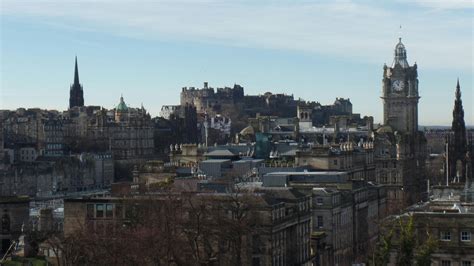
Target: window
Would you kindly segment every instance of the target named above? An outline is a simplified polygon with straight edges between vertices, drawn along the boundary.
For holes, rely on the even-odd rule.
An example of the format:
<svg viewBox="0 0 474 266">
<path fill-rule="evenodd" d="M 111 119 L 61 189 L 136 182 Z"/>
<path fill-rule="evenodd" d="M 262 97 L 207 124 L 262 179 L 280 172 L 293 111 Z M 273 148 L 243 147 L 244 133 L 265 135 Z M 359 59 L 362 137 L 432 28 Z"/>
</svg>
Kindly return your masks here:
<svg viewBox="0 0 474 266">
<path fill-rule="evenodd" d="M 317 198 L 316 201 L 317 201 L 317 205 L 323 205 L 323 198 Z"/>
<path fill-rule="evenodd" d="M 94 205 L 92 204 L 87 204 L 87 210 L 86 212 L 87 218 L 94 218 Z"/>
<path fill-rule="evenodd" d="M 96 218 L 103 218 L 104 216 L 104 204 L 96 204 Z"/>
<path fill-rule="evenodd" d="M 323 216 L 317 216 L 317 226 L 318 228 L 322 228 L 323 226 Z"/>
<path fill-rule="evenodd" d="M 259 257 L 255 257 L 253 258 L 252 259 L 252 265 L 254 266 L 258 266 L 262 265 L 260 263 L 260 259 Z"/>
<path fill-rule="evenodd" d="M 441 266 L 451 266 L 451 261 L 449 260 L 442 260 L 441 262 Z"/>
<path fill-rule="evenodd" d="M 471 241 L 471 232 L 469 231 L 462 231 L 461 234 L 461 241 Z"/>
<path fill-rule="evenodd" d="M 442 231 L 440 236 L 440 240 L 445 241 L 451 241 L 451 232 L 449 231 Z"/>
<path fill-rule="evenodd" d="M 123 218 L 123 210 L 122 205 L 118 204 L 118 206 L 116 203 L 115 208 L 115 217 L 119 219 Z"/>
<path fill-rule="evenodd" d="M 471 261 L 462 261 L 462 262 L 461 266 L 471 266 Z"/>
<path fill-rule="evenodd" d="M 253 235 L 252 238 L 252 250 L 253 254 L 258 254 L 262 253 L 262 248 L 263 244 L 262 243 L 259 235 Z"/>
<path fill-rule="evenodd" d="M 338 163 L 338 161 L 336 160 L 334 160 L 334 165 L 337 165 Z"/>
<path fill-rule="evenodd" d="M 106 218 L 112 218 L 113 216 L 113 205 L 111 204 L 106 204 Z"/>
</svg>

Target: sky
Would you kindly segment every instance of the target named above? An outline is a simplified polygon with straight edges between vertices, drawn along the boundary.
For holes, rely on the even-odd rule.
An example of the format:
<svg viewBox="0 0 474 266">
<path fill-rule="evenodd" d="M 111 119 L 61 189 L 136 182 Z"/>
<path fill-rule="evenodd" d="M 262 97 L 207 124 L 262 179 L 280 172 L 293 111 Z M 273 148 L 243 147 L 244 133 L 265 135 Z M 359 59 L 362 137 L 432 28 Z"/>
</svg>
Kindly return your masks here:
<svg viewBox="0 0 474 266">
<path fill-rule="evenodd" d="M 85 104 L 112 108 L 117 105 L 121 94 L 129 106 L 138 107 L 142 104 L 154 116 L 158 115 L 162 105 L 178 105 L 181 87 L 202 87 L 205 80 L 212 87 L 232 87 L 235 83 L 243 86 L 246 94 L 262 94 L 267 92 L 292 94 L 297 98 L 328 104 L 333 103 L 336 97 L 350 98 L 354 112 L 374 116 L 376 122 L 381 122 L 383 114 L 381 97 L 383 64 L 392 65 L 394 48 L 400 36 L 406 47 L 409 64 L 418 64 L 420 100 L 419 107 L 419 125 L 447 125 L 451 124 L 456 80 L 460 80 L 466 123 L 474 126 L 473 59 L 473 19 L 474 5 L 471 0 L 411 0 L 373 1 L 337 0 L 327 1 L 295 0 L 279 1 L 174 0 L 170 1 L 133 0 L 0 0 L 0 109 L 15 109 L 19 107 L 35 107 L 64 110 L 68 107 L 69 87 L 73 81 L 74 57 L 78 57 L 80 81 L 84 89 Z"/>
</svg>

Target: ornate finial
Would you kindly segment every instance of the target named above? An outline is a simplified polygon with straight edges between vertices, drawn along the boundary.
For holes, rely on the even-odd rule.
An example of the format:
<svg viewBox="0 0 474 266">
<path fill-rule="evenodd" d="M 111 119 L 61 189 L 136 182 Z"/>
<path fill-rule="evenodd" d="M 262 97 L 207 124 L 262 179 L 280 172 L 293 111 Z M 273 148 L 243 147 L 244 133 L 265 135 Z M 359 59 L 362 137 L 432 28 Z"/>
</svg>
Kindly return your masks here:
<svg viewBox="0 0 474 266">
<path fill-rule="evenodd" d="M 402 26 L 400 23 L 399 28 L 399 42 L 401 42 L 402 30 Z"/>
</svg>

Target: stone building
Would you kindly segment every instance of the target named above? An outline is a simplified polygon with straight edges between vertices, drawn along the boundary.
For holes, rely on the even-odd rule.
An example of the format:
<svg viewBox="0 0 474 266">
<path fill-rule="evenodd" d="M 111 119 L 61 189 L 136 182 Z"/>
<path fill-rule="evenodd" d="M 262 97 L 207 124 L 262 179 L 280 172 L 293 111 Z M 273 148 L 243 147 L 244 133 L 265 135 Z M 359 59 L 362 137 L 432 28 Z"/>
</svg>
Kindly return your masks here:
<svg viewBox="0 0 474 266">
<path fill-rule="evenodd" d="M 418 130 L 418 104 L 419 98 L 417 71 L 417 65 L 410 66 L 407 60 L 406 49 L 400 39 L 395 48 L 395 55 L 392 67 L 384 66 L 383 79 L 383 93 L 382 97 L 384 108 L 384 125 L 377 129 L 374 136 L 376 172 L 376 182 L 385 185 L 387 190 L 389 210 L 396 211 L 414 203 L 427 198 L 427 184 L 425 172 L 426 148 L 426 140 L 423 133 Z"/>
<path fill-rule="evenodd" d="M 171 115 L 175 114 L 177 111 L 178 113 L 181 108 L 181 105 L 163 105 L 161 108 L 159 116 L 165 119 L 169 120 L 171 117 Z"/>
<path fill-rule="evenodd" d="M 318 170 L 343 171 L 348 172 L 350 180 L 375 180 L 375 167 L 373 143 L 369 142 L 362 142 L 358 145 L 354 145 L 351 141 L 337 145 L 315 145 L 300 149 L 296 151 L 295 162 L 296 166 L 308 166 Z"/>
<path fill-rule="evenodd" d="M 196 89 L 193 87 L 188 88 L 184 87 L 182 90 L 180 98 L 180 105 L 185 106 L 186 104 L 195 106 L 198 113 L 207 113 L 212 114 L 215 112 L 219 112 L 224 109 L 228 109 L 231 108 L 238 103 L 242 103 L 244 96 L 244 89 L 239 85 L 235 84 L 233 88 L 228 87 L 222 88 L 218 88 L 215 91 L 213 87 L 209 87 L 208 82 L 204 82 L 204 85 L 202 89 Z"/>
<path fill-rule="evenodd" d="M 349 98 L 347 99 L 337 97 L 333 104 L 329 105 L 322 105 L 318 102 L 310 102 L 308 106 L 311 106 L 313 110 L 311 119 L 314 125 L 319 126 L 327 125 L 331 124 L 331 118 L 339 116 L 346 116 L 350 120 L 360 120 L 360 114 L 353 114 L 352 108 L 352 104 Z"/>
<path fill-rule="evenodd" d="M 354 230 L 353 203 L 350 194 L 334 189 L 321 187 L 313 188 L 312 213 L 312 241 L 316 242 L 314 245 L 319 265 L 350 265 L 354 259 Z"/>
<path fill-rule="evenodd" d="M 350 181 L 346 172 L 327 171 L 329 172 L 275 172 L 264 175 L 262 186 L 267 187 L 291 187 L 312 197 L 312 218 L 311 239 L 316 265 L 350 265 L 355 262 L 364 262 L 374 247 L 378 238 L 380 223 L 386 216 L 386 195 L 384 187 L 365 181 Z"/>
<path fill-rule="evenodd" d="M 204 115 L 200 120 L 200 125 L 202 134 L 201 138 L 201 142 L 209 144 L 214 143 L 222 144 L 231 142 L 230 141 L 232 125 L 232 120 L 228 117 L 226 117 L 220 114 L 213 115 L 215 116 Z"/>
<path fill-rule="evenodd" d="M 61 156 L 64 154 L 65 148 L 64 132 L 63 119 L 52 119 L 45 121 L 44 126 L 44 132 L 45 138 L 44 145 L 44 149 L 43 156 Z"/>
<path fill-rule="evenodd" d="M 196 109 L 197 108 L 187 103 L 187 105 L 181 106 L 181 105 L 168 108 L 162 107 L 162 112 L 164 108 L 169 116 L 168 118 L 160 117 L 153 118 L 154 132 L 154 139 L 156 151 L 159 155 L 167 155 L 170 151 L 169 146 L 178 143 L 196 143 L 200 142 L 201 134 L 200 130 L 203 125 L 203 119 L 199 120 L 203 115 L 198 116 Z"/>
<path fill-rule="evenodd" d="M 37 143 L 44 142 L 44 122 L 51 113 L 45 110 L 37 109 L 26 109 L 20 108 L 15 111 L 10 111 L 4 115 L 3 119 L 3 128 L 4 132 L 5 142 L 10 143 Z M 37 145 L 38 148 L 41 145 Z"/>
<path fill-rule="evenodd" d="M 56 157 L 40 157 L 34 163 L 10 165 L 4 169 L 0 170 L 0 194 L 5 196 L 22 195 L 45 197 L 73 192 L 106 188 L 110 186 L 114 179 L 114 161 L 111 155 L 106 153 L 100 154 L 85 154 Z"/>
<path fill-rule="evenodd" d="M 35 154 L 35 158 L 38 156 L 55 156 L 62 155 L 65 149 L 63 118 L 59 112 L 39 109 L 24 109 L 20 108 L 15 111 L 9 111 L 5 112 L 2 118 L 2 123 L 3 135 L 5 143 L 5 147 L 10 150 L 10 154 L 14 157 L 9 161 L 35 161 L 29 157 L 29 159 L 23 160 L 24 156 L 20 155 L 27 155 L 26 147 L 29 155 Z"/>
<path fill-rule="evenodd" d="M 20 109 L 1 113 L 4 136 L 3 154 L 7 154 L 6 159 L 2 161 L 7 168 L 15 164 L 30 164 L 38 166 L 36 170 L 24 169 L 24 176 L 35 175 L 44 176 L 46 169 L 53 169 L 55 163 L 62 163 L 61 159 L 68 161 L 70 156 L 64 154 L 72 154 L 79 155 L 83 153 L 93 154 L 99 157 L 103 155 L 112 156 L 109 160 L 124 161 L 139 160 L 152 157 L 155 149 L 154 142 L 154 126 L 148 113 L 144 108 L 129 108 L 122 99 L 117 109 L 108 110 L 94 106 L 73 107 L 62 113 L 54 111 L 35 109 Z M 67 181 L 66 190 L 74 190 L 87 187 L 100 186 L 96 183 L 87 181 L 80 173 L 73 183 Z M 31 184 L 24 183 L 24 189 L 30 195 L 36 189 L 29 185 L 36 184 L 33 180 Z M 46 193 L 57 190 L 51 188 L 41 189 L 41 193 Z M 6 169 L 8 176 L 15 175 L 15 171 Z M 23 171 L 23 165 L 14 166 L 19 172 Z M 126 168 L 123 172 L 113 170 L 112 173 L 124 172 L 123 177 L 128 173 Z M 42 181 L 38 181 L 38 187 L 42 187 Z M 13 179 L 7 183 L 15 183 Z M 60 174 L 56 179 L 62 179 Z"/>
<path fill-rule="evenodd" d="M 122 96 L 118 105 L 114 110 L 108 111 L 103 109 L 94 113 L 87 126 L 87 133 L 86 138 L 94 143 L 103 150 L 112 152 L 115 160 L 125 160 L 137 158 L 149 157 L 153 155 L 154 149 L 154 137 L 153 139 L 154 128 L 150 116 L 144 108 L 129 108 L 125 103 Z"/>
<path fill-rule="evenodd" d="M 0 214 L 1 218 L 0 223 L 0 254 L 3 256 L 13 242 L 14 241 L 18 243 L 19 238 L 23 233 L 24 228 L 29 225 L 29 205 L 30 199 L 27 197 L 14 196 L 10 197 L 2 196 L 0 199 Z"/>
<path fill-rule="evenodd" d="M 312 114 L 313 108 L 309 104 L 303 103 L 299 103 L 297 107 L 297 114 L 299 125 L 299 129 L 309 129 L 313 127 Z"/>
<path fill-rule="evenodd" d="M 292 118 L 297 117 L 297 105 L 300 100 L 295 100 L 293 95 L 288 95 L 279 93 L 275 94 L 267 92 L 262 95 L 246 95 L 244 98 L 244 114 L 249 117 L 255 117 L 259 115 L 264 116 L 290 117 Z"/>
<path fill-rule="evenodd" d="M 225 218 L 231 224 L 238 209 L 231 210 L 225 206 L 232 206 L 237 201 L 245 205 L 246 218 L 240 222 L 240 226 L 245 226 L 245 221 L 252 221 L 241 240 L 241 247 L 239 251 L 242 265 L 310 265 L 310 212 L 311 198 L 290 188 L 266 188 L 257 192 L 223 193 L 193 193 L 189 198 L 183 193 L 172 199 L 183 199 L 183 204 L 178 204 L 182 215 L 189 219 L 194 217 L 195 207 L 205 203 L 208 217 L 202 217 L 209 222 L 202 226 L 210 227 L 210 233 L 203 237 L 208 238 L 209 244 L 206 248 L 214 253 L 216 263 L 220 265 L 228 265 L 231 254 L 226 254 L 225 239 L 218 241 L 213 240 L 214 231 L 218 232 L 227 226 L 226 224 L 215 224 L 215 222 Z M 165 200 L 169 203 L 170 195 L 164 195 L 154 194 L 153 198 L 136 196 L 132 198 L 100 198 L 66 199 L 64 203 L 64 235 L 71 235 L 77 230 L 87 228 L 107 237 L 114 230 L 110 230 L 113 225 L 130 224 L 130 208 L 139 209 L 146 206 L 140 206 L 141 199 L 145 204 L 150 200 L 158 202 Z M 180 230 L 196 230 L 191 221 L 184 223 Z M 193 255 L 188 254 L 188 248 L 184 246 L 180 247 L 182 259 Z M 157 207 L 166 205 L 164 201 L 163 204 L 156 204 Z M 134 203 L 127 205 L 127 200 Z"/>
<path fill-rule="evenodd" d="M 244 88 L 236 83 L 232 88 L 228 87 L 215 89 L 211 87 L 205 81 L 203 89 L 197 89 L 193 87 L 188 88 L 186 87 L 182 88 L 180 106 L 190 105 L 195 106 L 198 114 L 206 114 L 210 116 L 214 116 L 218 114 L 227 117 L 236 122 L 232 124 L 232 134 L 237 133 L 245 127 L 245 119 L 249 117 L 254 117 L 259 114 L 263 116 L 296 117 L 296 110 L 297 102 L 292 95 L 266 93 L 262 95 L 244 95 Z"/>
<path fill-rule="evenodd" d="M 411 217 L 413 221 L 415 238 L 417 242 L 422 243 L 427 240 L 427 233 L 435 240 L 437 244 L 431 255 L 431 265 L 438 266 L 466 266 L 474 264 L 474 204 L 472 199 L 466 200 L 464 196 L 466 192 L 465 185 L 455 184 L 451 186 L 434 186 L 431 191 L 431 200 L 425 203 L 412 206 L 408 209 L 406 213 L 396 217 L 406 221 Z M 389 265 L 396 265 L 398 254 L 398 247 L 395 243 L 395 247 L 392 251 Z M 474 192 L 473 187 L 469 187 L 470 193 Z M 395 242 L 399 235 L 395 235 Z"/>
</svg>

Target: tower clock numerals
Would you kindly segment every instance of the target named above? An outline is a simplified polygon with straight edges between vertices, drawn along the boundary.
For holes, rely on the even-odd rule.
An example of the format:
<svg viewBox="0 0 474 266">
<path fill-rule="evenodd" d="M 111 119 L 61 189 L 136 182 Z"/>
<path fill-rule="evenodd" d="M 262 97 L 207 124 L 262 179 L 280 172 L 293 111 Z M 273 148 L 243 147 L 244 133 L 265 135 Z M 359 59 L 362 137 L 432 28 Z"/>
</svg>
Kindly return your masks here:
<svg viewBox="0 0 474 266">
<path fill-rule="evenodd" d="M 397 92 L 399 92 L 403 91 L 404 87 L 404 82 L 400 80 L 394 80 L 392 83 L 392 89 Z"/>
</svg>

